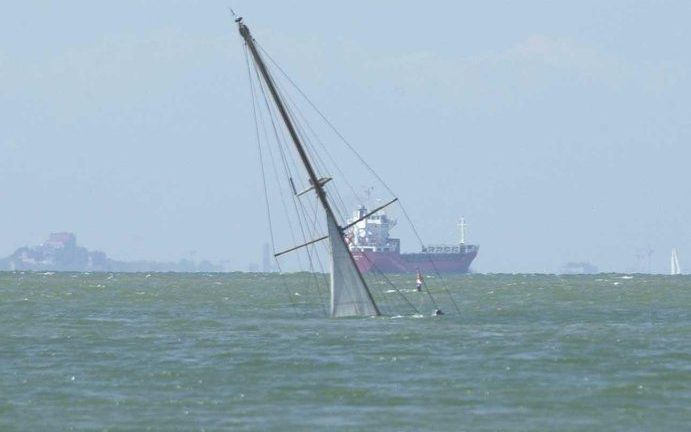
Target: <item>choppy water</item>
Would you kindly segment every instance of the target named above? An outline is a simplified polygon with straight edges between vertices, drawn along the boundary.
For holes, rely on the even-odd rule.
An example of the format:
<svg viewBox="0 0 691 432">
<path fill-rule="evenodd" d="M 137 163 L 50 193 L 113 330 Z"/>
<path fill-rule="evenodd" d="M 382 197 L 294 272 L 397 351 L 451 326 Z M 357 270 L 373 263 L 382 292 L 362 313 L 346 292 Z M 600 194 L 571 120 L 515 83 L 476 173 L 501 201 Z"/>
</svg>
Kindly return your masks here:
<svg viewBox="0 0 691 432">
<path fill-rule="evenodd" d="M 605 275 L 561 278 L 535 275 L 476 275 L 451 279 L 447 282 L 461 311 L 441 317 L 364 318 L 334 320 L 320 317 L 320 301 L 293 307 L 286 297 L 307 298 L 307 275 L 290 276 L 285 284 L 275 276 L 246 274 L 34 274 L 0 273 L 0 430 L 66 430 L 77 429 L 136 430 L 516 430 L 689 430 L 691 422 L 691 277 Z"/>
</svg>

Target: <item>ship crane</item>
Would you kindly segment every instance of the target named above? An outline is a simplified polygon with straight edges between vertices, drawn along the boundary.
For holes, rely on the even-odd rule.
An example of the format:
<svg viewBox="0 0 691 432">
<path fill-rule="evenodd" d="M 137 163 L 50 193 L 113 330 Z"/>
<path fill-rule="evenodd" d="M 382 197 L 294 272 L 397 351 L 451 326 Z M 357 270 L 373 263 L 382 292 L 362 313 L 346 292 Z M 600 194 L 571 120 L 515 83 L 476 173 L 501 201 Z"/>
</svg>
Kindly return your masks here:
<svg viewBox="0 0 691 432">
<path fill-rule="evenodd" d="M 458 226 L 460 230 L 460 244 L 463 245 L 465 244 L 465 237 L 467 225 L 464 217 L 461 217 L 458 223 Z"/>
</svg>

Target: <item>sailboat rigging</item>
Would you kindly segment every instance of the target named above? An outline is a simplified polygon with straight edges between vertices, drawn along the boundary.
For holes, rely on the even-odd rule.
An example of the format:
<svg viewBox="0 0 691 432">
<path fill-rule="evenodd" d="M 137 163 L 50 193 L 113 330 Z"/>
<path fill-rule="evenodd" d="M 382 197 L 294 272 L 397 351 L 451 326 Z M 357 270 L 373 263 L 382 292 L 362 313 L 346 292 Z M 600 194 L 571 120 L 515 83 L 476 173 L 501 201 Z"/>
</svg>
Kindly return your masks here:
<svg viewBox="0 0 691 432">
<path fill-rule="evenodd" d="M 309 177 L 310 183 L 318 198 L 326 215 L 331 253 L 331 275 L 330 280 L 331 302 L 331 317 L 358 316 L 377 316 L 381 313 L 374 300 L 371 292 L 361 273 L 357 267 L 345 241 L 343 230 L 338 224 L 332 208 L 326 197 L 323 180 L 318 177 L 307 154 L 281 98 L 276 89 L 273 79 L 256 47 L 248 27 L 240 19 L 236 19 L 239 30 L 266 85 L 289 133 L 296 150 Z"/>
<path fill-rule="evenodd" d="M 301 243 L 278 252 L 274 251 L 274 257 L 278 258 L 295 251 L 305 251 L 312 269 L 313 258 L 310 249 L 328 239 L 328 254 L 330 306 L 330 317 L 379 316 L 383 314 L 370 286 L 371 278 L 364 277 L 353 253 L 352 237 L 355 225 L 368 218 L 376 217 L 391 205 L 398 202 L 398 198 L 394 197 L 353 219 L 346 220 L 341 210 L 346 206 L 340 194 L 331 184 L 334 176 L 324 175 L 325 167 L 324 162 L 315 152 L 298 120 L 301 114 L 294 109 L 288 96 L 277 82 L 264 56 L 273 61 L 257 43 L 241 17 L 236 17 L 235 21 L 246 48 L 246 57 L 252 90 L 253 105 L 258 142 L 260 135 L 256 110 L 254 84 L 255 80 L 263 99 L 273 132 L 274 139 L 279 145 L 280 160 L 285 173 L 279 176 L 290 186 L 286 190 L 292 202 L 303 239 Z M 420 310 L 391 281 L 386 275 L 382 274 L 383 282 L 377 285 L 381 290 L 383 285 L 392 287 L 387 292 L 398 294 L 416 314 Z M 425 285 L 425 293 L 436 315 L 443 315 L 434 297 Z M 307 184 L 298 185 L 301 175 L 294 170 L 303 171 L 307 174 Z M 274 244 L 270 211 L 267 207 L 272 238 Z M 264 177 L 265 198 L 269 207 L 266 182 Z M 302 222 L 314 224 L 312 229 L 303 227 Z M 288 147 L 292 147 L 294 153 L 284 154 Z M 292 154 L 297 154 L 299 163 L 293 161 Z M 255 79 L 249 69 L 251 64 L 254 68 Z M 418 297 L 421 307 L 424 297 Z M 314 208 L 310 210 L 310 202 L 314 203 Z M 447 290 L 453 304 L 458 308 Z M 263 153 L 260 146 L 260 160 Z M 331 200 L 336 200 L 336 208 Z M 293 235 L 293 245 L 297 243 Z"/>
</svg>

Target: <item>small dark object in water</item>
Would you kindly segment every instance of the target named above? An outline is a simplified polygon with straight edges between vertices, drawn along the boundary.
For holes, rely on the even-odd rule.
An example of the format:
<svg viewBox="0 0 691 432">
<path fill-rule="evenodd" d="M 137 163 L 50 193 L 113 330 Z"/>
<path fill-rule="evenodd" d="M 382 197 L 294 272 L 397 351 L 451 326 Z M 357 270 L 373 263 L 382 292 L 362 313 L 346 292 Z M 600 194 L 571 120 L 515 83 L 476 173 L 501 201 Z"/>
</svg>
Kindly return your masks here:
<svg viewBox="0 0 691 432">
<path fill-rule="evenodd" d="M 444 315 L 443 311 L 440 309 L 435 309 L 434 314 L 434 316 L 439 316 Z"/>
</svg>

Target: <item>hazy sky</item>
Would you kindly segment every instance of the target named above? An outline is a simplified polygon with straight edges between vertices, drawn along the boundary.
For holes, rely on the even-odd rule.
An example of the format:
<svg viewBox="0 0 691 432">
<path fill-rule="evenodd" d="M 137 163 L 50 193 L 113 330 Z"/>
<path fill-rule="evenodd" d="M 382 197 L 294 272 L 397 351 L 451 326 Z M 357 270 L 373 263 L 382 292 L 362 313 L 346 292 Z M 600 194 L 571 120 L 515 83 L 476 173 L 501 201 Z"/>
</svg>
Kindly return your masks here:
<svg viewBox="0 0 691 432">
<path fill-rule="evenodd" d="M 691 267 L 690 190 L 691 134 L 691 2 L 687 1 L 375 1 L 324 2 L 208 1 L 4 2 L 0 18 L 0 257 L 20 246 L 38 244 L 52 231 L 74 231 L 83 245 L 121 259 L 177 260 L 196 250 L 198 259 L 229 260 L 235 269 L 260 260 L 261 246 L 268 238 L 262 200 L 242 44 L 226 7 L 238 10 L 262 44 L 372 164 L 406 204 L 423 238 L 431 243 L 456 240 L 456 219 L 463 214 L 469 223 L 469 240 L 482 246 L 474 268 L 481 272 L 554 272 L 566 261 L 589 261 L 607 271 L 635 270 L 637 252 L 653 248 L 652 271 L 667 272 L 671 248 L 678 247 L 683 271 Z"/>
</svg>

